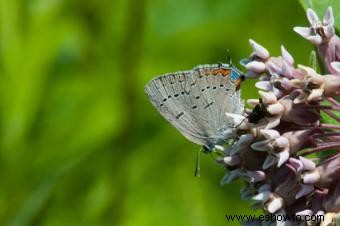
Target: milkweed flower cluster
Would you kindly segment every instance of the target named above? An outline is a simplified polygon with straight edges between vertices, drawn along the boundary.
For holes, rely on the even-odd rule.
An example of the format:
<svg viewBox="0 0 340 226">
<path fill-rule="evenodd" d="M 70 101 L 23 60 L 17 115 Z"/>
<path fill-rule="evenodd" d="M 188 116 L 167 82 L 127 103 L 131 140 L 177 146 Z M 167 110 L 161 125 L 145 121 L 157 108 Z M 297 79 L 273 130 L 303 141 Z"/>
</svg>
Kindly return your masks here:
<svg viewBox="0 0 340 226">
<path fill-rule="evenodd" d="M 307 66 L 299 65 L 295 66 L 293 56 L 281 45 L 281 56 L 275 57 L 270 55 L 268 50 L 253 40 L 249 41 L 253 51 L 250 57 L 241 61 L 247 70 L 246 77 L 251 78 L 260 78 L 256 85 L 259 90 L 260 99 L 251 99 L 247 102 L 253 108 L 246 110 L 245 115 L 227 114 L 237 126 L 237 138 L 233 145 L 224 149 L 224 155 L 216 160 L 225 166 L 228 172 L 222 180 L 222 184 L 231 182 L 240 178 L 245 181 L 245 185 L 241 190 L 241 198 L 254 200 L 252 205 L 255 209 L 260 208 L 270 214 L 291 215 L 324 215 L 324 221 L 310 221 L 302 220 L 298 222 L 288 221 L 264 222 L 256 221 L 243 223 L 248 225 L 340 225 L 340 131 L 339 118 L 340 104 L 337 99 L 340 95 L 340 39 L 335 35 L 333 10 L 329 6 L 322 22 L 313 10 L 307 9 L 307 16 L 311 27 L 295 27 L 294 31 L 315 45 L 323 61 L 328 72 L 322 76 L 316 70 Z M 323 116 L 328 116 L 330 122 L 323 122 Z"/>
</svg>

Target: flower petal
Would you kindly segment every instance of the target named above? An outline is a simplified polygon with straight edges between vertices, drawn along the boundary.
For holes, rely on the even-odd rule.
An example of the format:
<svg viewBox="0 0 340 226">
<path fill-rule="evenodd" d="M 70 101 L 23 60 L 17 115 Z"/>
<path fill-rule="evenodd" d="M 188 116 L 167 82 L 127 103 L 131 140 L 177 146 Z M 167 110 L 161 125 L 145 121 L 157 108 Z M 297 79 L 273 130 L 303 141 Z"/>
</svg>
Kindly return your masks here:
<svg viewBox="0 0 340 226">
<path fill-rule="evenodd" d="M 334 20 L 333 11 L 331 6 L 328 7 L 323 19 L 323 24 L 334 26 Z"/>
<path fill-rule="evenodd" d="M 322 37 L 319 35 L 311 35 L 313 36 L 308 36 L 306 39 L 310 41 L 312 44 L 316 45 L 320 45 L 322 42 Z"/>
<path fill-rule="evenodd" d="M 326 37 L 329 38 L 330 38 L 335 35 L 335 30 L 333 25 L 326 25 L 328 26 L 324 26 L 323 29 Z"/>
<path fill-rule="evenodd" d="M 241 135 L 236 145 L 240 148 L 243 148 L 249 146 L 252 141 L 254 140 L 254 136 L 250 134 L 245 134 Z"/>
<path fill-rule="evenodd" d="M 281 119 L 281 115 L 277 115 L 279 116 L 271 117 L 270 116 L 269 121 L 266 126 L 265 129 L 270 129 L 274 128 L 280 124 Z"/>
<path fill-rule="evenodd" d="M 284 90 L 288 91 L 294 88 L 293 85 L 292 81 L 295 80 L 299 80 L 297 79 L 291 79 L 291 80 L 287 78 L 282 78 L 281 82 L 281 86 Z"/>
<path fill-rule="evenodd" d="M 258 192 L 269 191 L 271 191 L 271 186 L 268 184 L 264 184 L 262 185 L 258 188 Z"/>
<path fill-rule="evenodd" d="M 305 75 L 307 77 L 312 78 L 313 82 L 317 84 L 321 84 L 323 81 L 322 76 L 318 74 L 315 70 L 307 66 L 306 66 L 299 64 L 298 67 Z"/>
<path fill-rule="evenodd" d="M 284 109 L 284 107 L 279 103 L 274 103 L 276 104 L 272 104 L 268 106 L 267 111 L 272 115 L 277 115 L 283 113 Z"/>
<path fill-rule="evenodd" d="M 277 212 L 277 211 L 283 207 L 283 202 L 282 198 L 278 197 L 276 197 L 266 203 L 266 208 L 268 212 L 273 213 Z"/>
<path fill-rule="evenodd" d="M 276 96 L 271 92 L 267 92 L 259 91 L 259 93 L 262 98 L 264 103 L 269 104 L 275 103 L 277 100 Z"/>
<path fill-rule="evenodd" d="M 267 65 L 267 69 L 271 75 L 278 74 L 282 73 L 281 72 L 281 67 L 276 64 L 272 61 L 268 61 L 266 65 Z"/>
<path fill-rule="evenodd" d="M 311 25 L 315 25 L 320 21 L 318 16 L 317 15 L 312 9 L 308 8 L 306 13 L 307 15 L 307 17 Z"/>
<path fill-rule="evenodd" d="M 235 166 L 240 164 L 241 163 L 241 159 L 239 155 L 233 155 L 231 156 L 227 156 L 223 158 L 223 161 L 226 165 L 231 166 Z"/>
<path fill-rule="evenodd" d="M 334 75 L 330 74 L 329 75 L 325 75 L 321 77 L 324 79 L 323 86 L 324 91 L 323 95 L 328 97 L 335 96 L 340 96 L 340 77 L 338 73 L 338 75 Z"/>
<path fill-rule="evenodd" d="M 279 98 L 283 96 L 283 92 L 279 89 L 273 86 L 273 91 L 272 91 L 275 96 Z"/>
<path fill-rule="evenodd" d="M 279 159 L 278 158 L 277 166 L 278 168 L 282 166 L 289 158 L 290 153 L 289 152 L 289 148 L 286 148 L 286 149 L 282 151 L 277 154 Z"/>
<path fill-rule="evenodd" d="M 295 196 L 296 199 L 298 199 L 309 194 L 314 191 L 314 186 L 310 185 L 301 185 L 301 189 L 299 190 Z"/>
<path fill-rule="evenodd" d="M 251 147 L 253 149 L 257 151 L 260 151 L 269 152 L 273 150 L 273 147 L 270 142 L 271 141 L 265 140 L 261 141 L 259 141 L 252 144 Z"/>
<path fill-rule="evenodd" d="M 324 219 L 320 225 L 321 226 L 331 226 L 335 225 L 338 226 L 339 219 L 336 219 L 336 214 L 334 213 L 326 213 L 324 217 Z M 334 225 L 335 221 L 337 221 L 336 224 L 335 223 Z"/>
<path fill-rule="evenodd" d="M 244 200 L 248 200 L 252 198 L 255 192 L 254 190 L 247 186 L 245 186 L 240 189 L 241 199 Z"/>
<path fill-rule="evenodd" d="M 292 65 L 290 65 L 285 61 L 283 61 L 282 65 L 281 74 L 284 75 L 284 76 L 289 78 L 293 78 L 293 71 L 294 69 Z"/>
<path fill-rule="evenodd" d="M 244 76 L 247 78 L 256 78 L 260 76 L 260 74 L 253 71 L 246 71 L 248 72 L 244 73 Z"/>
<path fill-rule="evenodd" d="M 305 209 L 307 210 L 300 211 L 296 213 L 296 215 L 300 215 L 305 216 L 314 214 L 313 213 L 313 211 L 309 209 Z"/>
<path fill-rule="evenodd" d="M 306 39 L 311 35 L 312 31 L 309 27 L 294 27 L 293 30 L 301 36 Z"/>
<path fill-rule="evenodd" d="M 280 137 L 275 139 L 275 145 L 280 148 L 283 148 L 288 147 L 289 143 L 288 139 L 286 137 L 280 136 Z"/>
<path fill-rule="evenodd" d="M 237 179 L 241 176 L 242 176 L 242 172 L 241 169 L 236 169 L 231 171 L 230 170 L 229 174 L 226 174 L 222 179 L 220 183 L 222 185 L 229 183 Z"/>
<path fill-rule="evenodd" d="M 340 73 L 340 62 L 331 62 L 331 66 L 336 72 Z"/>
<path fill-rule="evenodd" d="M 305 92 L 301 92 L 294 100 L 293 103 L 296 104 L 303 103 L 305 102 L 307 98 L 307 94 Z"/>
<path fill-rule="evenodd" d="M 278 158 L 272 155 L 268 155 L 265 160 L 262 166 L 262 167 L 265 171 L 267 169 L 276 163 L 278 159 L 276 159 Z"/>
<path fill-rule="evenodd" d="M 295 168 L 297 172 L 301 172 L 303 168 L 303 163 L 299 160 L 295 158 L 289 158 L 289 164 L 290 164 Z"/>
<path fill-rule="evenodd" d="M 257 170 L 259 171 L 247 171 L 244 175 L 248 181 L 248 182 L 253 183 L 265 180 L 266 176 L 265 172 L 261 171 Z"/>
<path fill-rule="evenodd" d="M 245 58 L 241 59 L 239 63 L 240 63 L 240 65 L 244 66 L 252 61 L 253 61 L 251 57 L 249 58 Z"/>
<path fill-rule="evenodd" d="M 320 181 L 321 177 L 320 176 L 320 172 L 319 174 L 318 170 L 313 170 L 315 171 L 310 171 L 305 173 L 301 175 L 303 183 L 308 184 L 314 184 Z"/>
<path fill-rule="evenodd" d="M 272 86 L 270 82 L 268 81 L 258 81 L 260 82 L 256 82 L 255 86 L 260 89 L 267 91 L 268 91 L 272 90 Z"/>
<path fill-rule="evenodd" d="M 267 49 L 262 46 L 254 41 L 255 40 L 249 39 L 249 43 L 251 46 L 255 54 L 262 59 L 264 59 L 264 60 L 268 58 L 269 58 L 270 55 Z"/>
<path fill-rule="evenodd" d="M 253 107 L 254 107 L 259 104 L 259 99 L 249 99 L 248 98 L 247 103 Z"/>
<path fill-rule="evenodd" d="M 247 64 L 245 66 L 247 70 L 256 72 L 257 73 L 261 73 L 265 71 L 265 67 L 266 68 L 264 63 L 259 61 L 252 61 Z"/>
<path fill-rule="evenodd" d="M 321 98 L 324 91 L 324 89 L 313 89 L 309 96 L 308 96 L 307 100 L 310 101 L 317 100 Z"/>
<path fill-rule="evenodd" d="M 283 58 L 288 64 L 293 65 L 294 63 L 294 58 L 292 56 L 286 49 L 282 44 L 281 46 L 281 54 Z"/>
<path fill-rule="evenodd" d="M 310 171 L 315 169 L 316 167 L 316 165 L 312 160 L 302 157 L 303 156 L 299 156 L 299 158 L 303 165 L 303 170 Z"/>
<path fill-rule="evenodd" d="M 247 123 L 247 121 L 246 121 L 244 116 L 237 114 L 227 112 L 225 113 L 226 117 L 227 117 L 231 120 L 232 120 L 233 125 L 236 126 L 241 129 L 248 129 L 249 125 Z"/>
<path fill-rule="evenodd" d="M 269 191 L 263 191 L 252 197 L 252 199 L 256 201 L 260 201 L 264 203 L 265 202 L 270 198 L 271 192 Z"/>
<path fill-rule="evenodd" d="M 278 131 L 270 129 L 263 129 L 260 131 L 261 133 L 266 139 L 271 140 L 275 139 L 279 137 L 280 137 L 280 133 Z"/>
</svg>

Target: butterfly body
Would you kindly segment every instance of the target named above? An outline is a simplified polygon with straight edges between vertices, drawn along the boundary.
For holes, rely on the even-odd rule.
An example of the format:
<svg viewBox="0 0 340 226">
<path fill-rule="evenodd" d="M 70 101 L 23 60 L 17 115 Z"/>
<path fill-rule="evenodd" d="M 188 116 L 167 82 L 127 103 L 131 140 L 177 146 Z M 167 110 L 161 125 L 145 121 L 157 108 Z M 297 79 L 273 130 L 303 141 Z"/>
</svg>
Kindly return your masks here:
<svg viewBox="0 0 340 226">
<path fill-rule="evenodd" d="M 152 80 L 146 85 L 145 90 L 151 102 L 160 113 L 164 117 L 188 139 L 197 144 L 202 145 L 209 150 L 213 150 L 215 145 L 219 145 L 224 144 L 227 139 L 231 138 L 234 132 L 232 121 L 225 116 L 226 112 L 241 114 L 243 113 L 243 103 L 240 97 L 239 83 L 242 78 L 241 72 L 234 66 L 227 64 L 215 64 L 211 65 L 207 64 L 197 66 L 191 70 L 165 74 Z"/>
</svg>

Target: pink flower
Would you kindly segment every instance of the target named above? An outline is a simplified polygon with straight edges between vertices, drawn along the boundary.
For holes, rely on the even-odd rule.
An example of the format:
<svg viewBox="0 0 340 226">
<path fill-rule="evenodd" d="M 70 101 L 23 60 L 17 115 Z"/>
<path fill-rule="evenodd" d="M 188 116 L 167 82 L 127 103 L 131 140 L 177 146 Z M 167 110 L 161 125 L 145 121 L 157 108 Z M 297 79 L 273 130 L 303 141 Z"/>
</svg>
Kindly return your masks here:
<svg viewBox="0 0 340 226">
<path fill-rule="evenodd" d="M 308 40 L 315 45 L 316 45 L 321 56 L 324 60 L 329 72 L 333 74 L 339 74 L 336 69 L 332 66 L 332 62 L 340 62 L 340 39 L 335 35 L 334 22 L 334 18 L 332 8 L 328 6 L 328 8 L 322 22 L 316 14 L 312 9 L 307 9 L 307 17 L 310 23 L 311 27 L 295 27 L 294 31 L 301 35 L 304 38 Z"/>
<path fill-rule="evenodd" d="M 311 9 L 307 9 L 307 17 L 309 21 L 311 26 L 309 27 L 294 27 L 294 31 L 301 35 L 303 37 L 311 42 L 316 45 L 320 45 L 322 43 L 328 42 L 335 34 L 334 25 L 334 21 L 333 12 L 331 7 L 328 7 L 328 8 L 322 22 L 320 20 L 316 13 Z"/>
</svg>

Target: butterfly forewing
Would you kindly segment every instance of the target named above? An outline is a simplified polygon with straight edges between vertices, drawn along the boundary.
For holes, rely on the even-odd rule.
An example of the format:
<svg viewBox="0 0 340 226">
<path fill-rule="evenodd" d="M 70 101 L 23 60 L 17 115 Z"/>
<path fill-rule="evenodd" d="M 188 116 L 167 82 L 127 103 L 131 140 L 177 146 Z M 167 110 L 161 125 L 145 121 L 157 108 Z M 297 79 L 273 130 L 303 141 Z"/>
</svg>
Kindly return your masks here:
<svg viewBox="0 0 340 226">
<path fill-rule="evenodd" d="M 197 67 L 190 71 L 185 71 L 167 74 L 156 78 L 146 85 L 145 90 L 150 100 L 157 110 L 175 127 L 188 139 L 193 142 L 202 145 L 216 144 L 226 138 L 225 134 L 227 130 L 231 130 L 231 123 L 225 115 L 226 111 L 239 114 L 243 112 L 243 104 L 240 98 L 240 93 L 236 89 L 235 83 L 228 78 L 228 71 L 215 71 L 221 66 L 217 65 L 203 65 Z"/>
</svg>

